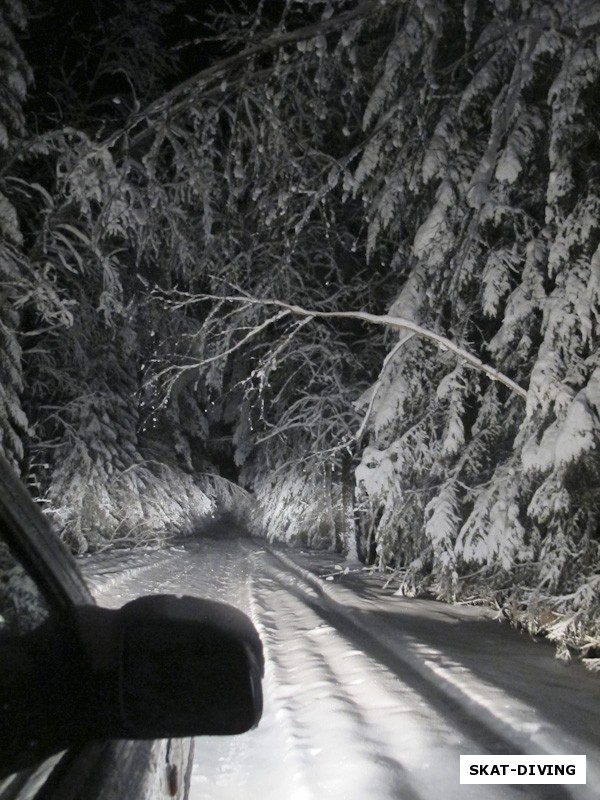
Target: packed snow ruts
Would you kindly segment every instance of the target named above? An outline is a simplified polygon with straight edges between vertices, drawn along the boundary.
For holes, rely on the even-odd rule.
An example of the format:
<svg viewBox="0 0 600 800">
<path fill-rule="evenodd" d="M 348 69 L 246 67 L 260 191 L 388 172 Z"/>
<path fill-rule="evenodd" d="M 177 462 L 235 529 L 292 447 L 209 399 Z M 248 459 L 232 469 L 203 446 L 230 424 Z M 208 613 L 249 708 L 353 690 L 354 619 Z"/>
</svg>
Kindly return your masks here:
<svg viewBox="0 0 600 800">
<path fill-rule="evenodd" d="M 337 557 L 277 549 L 254 540 L 202 540 L 187 548 L 175 549 L 154 564 L 128 570 L 125 580 L 96 589 L 99 602 L 118 605 L 142 592 L 189 592 L 234 603 L 251 615 L 262 636 L 267 656 L 264 718 L 256 731 L 231 739 L 203 738 L 197 741 L 191 800 L 225 800 L 240 796 L 293 799 L 327 797 L 432 800 L 460 798 L 506 800 L 586 800 L 594 795 L 585 787 L 458 786 L 458 756 L 462 753 L 588 753 L 588 785 L 593 788 L 600 754 L 600 706 L 597 679 L 578 665 L 566 666 L 553 658 L 552 648 L 491 619 L 479 609 L 385 595 L 368 583 L 358 593 L 343 582 L 360 585 L 360 572 L 346 574 L 334 568 Z M 341 575 L 332 581 L 323 579 L 333 573 Z"/>
</svg>

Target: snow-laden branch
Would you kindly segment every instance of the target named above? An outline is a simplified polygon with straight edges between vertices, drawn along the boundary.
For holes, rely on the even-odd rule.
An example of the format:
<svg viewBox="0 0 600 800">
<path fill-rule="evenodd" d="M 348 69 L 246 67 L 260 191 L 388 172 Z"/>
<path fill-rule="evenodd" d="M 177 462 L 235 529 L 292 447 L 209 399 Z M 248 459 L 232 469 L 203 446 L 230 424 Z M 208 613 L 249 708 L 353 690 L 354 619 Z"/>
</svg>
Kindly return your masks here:
<svg viewBox="0 0 600 800">
<path fill-rule="evenodd" d="M 278 307 L 298 316 L 325 319 L 354 319 L 377 325 L 383 325 L 393 329 L 407 331 L 437 343 L 441 349 L 446 349 L 454 353 L 467 364 L 484 373 L 491 379 L 503 384 L 513 392 L 523 398 L 527 397 L 526 390 L 499 370 L 483 362 L 475 355 L 446 337 L 421 326 L 413 321 L 400 317 L 388 315 L 377 315 L 362 311 L 322 311 L 311 309 L 307 309 L 275 299 L 264 299 L 247 297 L 233 296 L 212 297 L 206 296 L 184 300 L 181 305 L 204 299 L 218 299 L 222 301 Z"/>
<path fill-rule="evenodd" d="M 354 8 L 329 19 L 318 21 L 291 31 L 278 31 L 246 47 L 240 52 L 222 59 L 188 78 L 155 100 L 137 115 L 137 120 L 144 122 L 152 115 L 167 110 L 173 111 L 175 101 L 186 95 L 192 90 L 213 78 L 220 78 L 229 68 L 243 63 L 254 56 L 277 49 L 285 45 L 306 40 L 338 30 L 356 19 L 369 15 L 380 6 L 379 0 L 365 0 Z"/>
<path fill-rule="evenodd" d="M 526 399 L 527 395 L 526 390 L 499 370 L 483 362 L 476 356 L 446 337 L 429 330 L 414 322 L 404 318 L 388 315 L 375 315 L 367 312 L 359 311 L 331 312 L 307 310 L 295 305 L 290 305 L 281 301 L 269 300 L 267 301 L 256 301 L 265 304 L 271 304 L 288 310 L 292 313 L 298 315 L 319 318 L 336 318 L 357 319 L 371 324 L 382 325 L 398 330 L 407 331 L 437 343 L 442 349 L 446 349 L 454 353 L 466 363 L 476 369 L 485 373 L 493 380 L 501 383 L 520 396 Z"/>
<path fill-rule="evenodd" d="M 263 322 L 250 330 L 243 338 L 227 349 L 212 356 L 196 360 L 189 364 L 172 364 L 152 375 L 150 379 L 146 382 L 146 386 L 164 378 L 168 375 L 172 375 L 171 384 L 175 382 L 180 375 L 186 371 L 195 370 L 214 362 L 222 359 L 239 349 L 251 339 L 256 336 L 267 327 L 292 313 L 288 310 L 283 310 Z M 252 304 L 252 301 L 245 299 L 246 304 Z M 245 298 L 236 298 L 241 302 Z"/>
<path fill-rule="evenodd" d="M 377 382 L 373 388 L 366 413 L 359 429 L 356 435 L 356 439 L 360 441 L 370 418 L 377 395 L 376 388 L 381 382 L 386 372 L 388 366 L 393 360 L 396 354 L 406 342 L 414 336 L 415 332 L 408 332 L 394 347 L 387 355 L 383 363 Z"/>
</svg>

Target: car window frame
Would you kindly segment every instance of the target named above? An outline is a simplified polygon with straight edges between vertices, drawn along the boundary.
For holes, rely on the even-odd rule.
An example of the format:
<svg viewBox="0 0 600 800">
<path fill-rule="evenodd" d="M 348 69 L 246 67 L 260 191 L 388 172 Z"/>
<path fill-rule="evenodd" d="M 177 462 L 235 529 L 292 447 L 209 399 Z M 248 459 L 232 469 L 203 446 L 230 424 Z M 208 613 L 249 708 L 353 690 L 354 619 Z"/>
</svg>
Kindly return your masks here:
<svg viewBox="0 0 600 800">
<path fill-rule="evenodd" d="M 0 523 L 5 538 L 15 556 L 22 564 L 41 590 L 45 598 L 57 613 L 72 616 L 77 605 L 84 604 L 95 604 L 95 600 L 79 569 L 75 560 L 52 528 L 50 523 L 4 457 L 0 454 Z"/>
</svg>

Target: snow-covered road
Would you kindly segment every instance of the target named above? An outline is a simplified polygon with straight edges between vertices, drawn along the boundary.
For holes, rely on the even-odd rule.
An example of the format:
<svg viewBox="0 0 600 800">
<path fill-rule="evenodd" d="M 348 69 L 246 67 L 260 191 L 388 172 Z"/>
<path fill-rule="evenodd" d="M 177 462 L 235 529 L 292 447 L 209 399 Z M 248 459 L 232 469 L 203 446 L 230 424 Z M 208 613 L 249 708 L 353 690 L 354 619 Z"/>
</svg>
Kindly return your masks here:
<svg viewBox="0 0 600 800">
<path fill-rule="evenodd" d="M 116 607 L 141 594 L 169 592 L 194 594 L 233 603 L 250 615 L 261 634 L 267 657 L 264 716 L 257 730 L 238 737 L 197 739 L 190 800 L 470 800 L 586 800 L 600 796 L 600 679 L 577 665 L 566 666 L 553 658 L 553 649 L 492 620 L 479 610 L 387 595 L 360 574 L 344 576 L 332 556 L 303 555 L 245 539 L 204 540 L 162 553 L 133 554 L 119 564 L 125 571 L 116 571 L 113 557 L 88 563 L 85 568 L 101 605 Z M 459 785 L 459 754 L 536 754 L 587 755 L 588 786 Z M 335 574 L 334 581 L 315 576 L 314 572 Z"/>
</svg>

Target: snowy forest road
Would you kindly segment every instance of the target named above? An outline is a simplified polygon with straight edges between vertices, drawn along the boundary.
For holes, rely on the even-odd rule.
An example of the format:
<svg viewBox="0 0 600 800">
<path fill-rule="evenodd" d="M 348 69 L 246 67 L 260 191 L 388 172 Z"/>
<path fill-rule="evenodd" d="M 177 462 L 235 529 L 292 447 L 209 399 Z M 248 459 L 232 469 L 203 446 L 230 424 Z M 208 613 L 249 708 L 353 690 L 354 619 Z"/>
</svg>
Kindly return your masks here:
<svg viewBox="0 0 600 800">
<path fill-rule="evenodd" d="M 486 617 L 481 610 L 386 595 L 359 572 L 345 575 L 333 555 L 317 556 L 276 548 L 248 539 L 205 539 L 163 552 L 132 553 L 122 560 L 109 556 L 84 560 L 84 570 L 101 605 L 117 607 L 141 594 L 169 592 L 193 594 L 233 603 L 251 616 L 262 637 L 266 653 L 265 710 L 259 729 L 235 738 L 198 738 L 189 800 L 320 800 L 518 800 L 584 800 L 597 796 L 600 783 L 600 680 L 577 664 L 568 666 L 553 659 L 553 648 Z M 556 755 L 587 754 L 587 785 L 459 785 L 460 754 L 543 754 Z"/>
</svg>

